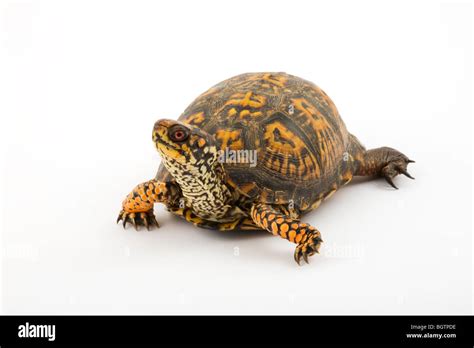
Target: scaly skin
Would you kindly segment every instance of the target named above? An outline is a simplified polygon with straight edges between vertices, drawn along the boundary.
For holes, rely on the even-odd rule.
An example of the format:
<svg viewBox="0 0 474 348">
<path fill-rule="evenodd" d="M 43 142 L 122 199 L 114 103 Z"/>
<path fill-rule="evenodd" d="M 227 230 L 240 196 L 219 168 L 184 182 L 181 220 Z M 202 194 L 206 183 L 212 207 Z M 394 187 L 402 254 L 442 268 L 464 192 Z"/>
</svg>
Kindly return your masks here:
<svg viewBox="0 0 474 348">
<path fill-rule="evenodd" d="M 398 189 L 398 187 L 393 183 L 393 178 L 400 174 L 402 174 L 411 179 L 415 179 L 407 172 L 407 167 L 409 163 L 414 163 L 415 161 L 411 160 L 406 156 L 397 150 L 387 147 L 382 147 L 380 148 L 372 149 L 364 152 L 361 160 L 357 164 L 355 172 L 355 175 L 362 176 L 373 176 L 384 177 L 385 179 L 393 188 Z"/>
<path fill-rule="evenodd" d="M 159 225 L 155 218 L 153 211 L 153 206 L 155 202 L 169 203 L 175 199 L 178 194 L 178 190 L 175 185 L 168 183 L 163 183 L 156 180 L 150 180 L 136 186 L 133 190 L 125 199 L 122 204 L 122 209 L 117 219 L 117 223 L 122 220 L 124 228 L 129 221 L 138 231 L 138 226 L 144 225 L 148 229 L 153 225 L 159 226 Z"/>
</svg>

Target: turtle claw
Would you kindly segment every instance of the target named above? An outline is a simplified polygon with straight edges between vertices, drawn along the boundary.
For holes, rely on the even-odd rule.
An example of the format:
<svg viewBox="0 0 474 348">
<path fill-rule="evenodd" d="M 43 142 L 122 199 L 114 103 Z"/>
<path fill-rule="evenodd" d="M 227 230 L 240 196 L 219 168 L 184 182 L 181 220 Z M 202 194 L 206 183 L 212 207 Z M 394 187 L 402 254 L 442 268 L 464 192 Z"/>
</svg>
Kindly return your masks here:
<svg viewBox="0 0 474 348">
<path fill-rule="evenodd" d="M 309 264 L 308 258 L 308 254 L 304 253 L 303 254 L 303 258 L 306 263 Z"/>
<path fill-rule="evenodd" d="M 152 211 L 151 214 L 148 215 L 148 219 L 144 219 L 145 223 L 145 225 L 149 231 L 154 224 L 158 229 L 160 227 L 158 222 L 155 217 L 155 216 Z"/>
<path fill-rule="evenodd" d="M 405 169 L 400 169 L 400 173 L 404 175 L 409 178 L 414 180 L 415 178 L 410 175 Z"/>
<path fill-rule="evenodd" d="M 124 228 L 126 228 L 127 222 L 131 223 L 134 227 L 137 232 L 140 226 L 145 226 L 149 231 L 151 226 L 156 225 L 156 227 L 160 227 L 154 215 L 153 210 L 150 210 L 146 212 L 132 213 L 126 212 L 122 210 L 119 215 L 117 219 L 118 224 L 121 220 Z"/>
<path fill-rule="evenodd" d="M 133 218 L 131 215 L 130 220 L 136 231 L 138 231 L 137 225 L 134 216 Z"/>
<path fill-rule="evenodd" d="M 125 215 L 123 219 L 123 228 L 126 228 L 126 224 L 128 220 L 129 216 L 128 218 L 128 214 L 125 213 L 124 215 Z"/>
<path fill-rule="evenodd" d="M 386 181 L 394 188 L 398 190 L 398 187 L 394 184 L 391 176 L 384 176 Z"/>
<path fill-rule="evenodd" d="M 301 265 L 301 257 L 308 264 L 310 263 L 308 258 L 316 253 L 319 253 L 319 249 L 323 241 L 320 237 L 320 233 L 317 231 L 312 234 L 303 242 L 297 245 L 294 255 L 294 258 L 298 265 Z"/>
</svg>

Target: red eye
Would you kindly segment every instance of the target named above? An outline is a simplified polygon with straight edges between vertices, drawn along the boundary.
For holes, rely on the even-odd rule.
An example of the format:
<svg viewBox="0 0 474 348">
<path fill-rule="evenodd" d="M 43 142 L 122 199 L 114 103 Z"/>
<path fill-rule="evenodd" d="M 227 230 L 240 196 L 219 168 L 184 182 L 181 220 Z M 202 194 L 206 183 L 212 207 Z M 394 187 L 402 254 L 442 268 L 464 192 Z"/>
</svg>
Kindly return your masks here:
<svg viewBox="0 0 474 348">
<path fill-rule="evenodd" d="M 181 129 L 176 129 L 171 132 L 171 140 L 178 142 L 183 141 L 187 139 L 188 134 L 185 130 Z"/>
</svg>

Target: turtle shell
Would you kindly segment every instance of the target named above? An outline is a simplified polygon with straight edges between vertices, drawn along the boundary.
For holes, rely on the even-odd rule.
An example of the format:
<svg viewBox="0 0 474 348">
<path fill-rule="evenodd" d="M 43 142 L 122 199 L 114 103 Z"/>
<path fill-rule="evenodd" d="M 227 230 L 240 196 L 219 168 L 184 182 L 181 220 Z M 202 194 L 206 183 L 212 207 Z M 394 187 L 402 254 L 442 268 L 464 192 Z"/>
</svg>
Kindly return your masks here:
<svg viewBox="0 0 474 348">
<path fill-rule="evenodd" d="M 350 144 L 350 136 L 334 104 L 324 91 L 309 81 L 284 73 L 248 73 L 233 77 L 214 86 L 202 94 L 190 104 L 179 118 L 181 122 L 195 126 L 215 136 L 218 146 L 224 154 L 245 154 L 241 150 L 251 151 L 256 157 L 256 164 L 224 162 L 224 167 L 228 175 L 228 183 L 250 200 L 276 204 L 294 203 L 302 212 L 321 200 L 322 195 L 327 196 L 352 177 L 347 161 L 347 150 Z M 159 170 L 158 177 L 168 176 L 163 166 Z"/>
</svg>

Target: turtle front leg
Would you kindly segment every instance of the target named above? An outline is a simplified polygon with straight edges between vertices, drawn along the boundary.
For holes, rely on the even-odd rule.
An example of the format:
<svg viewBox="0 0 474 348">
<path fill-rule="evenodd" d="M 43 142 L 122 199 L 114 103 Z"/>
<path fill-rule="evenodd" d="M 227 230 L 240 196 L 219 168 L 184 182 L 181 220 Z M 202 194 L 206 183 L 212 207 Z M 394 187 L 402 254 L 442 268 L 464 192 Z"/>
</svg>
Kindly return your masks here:
<svg viewBox="0 0 474 348">
<path fill-rule="evenodd" d="M 364 153 L 363 160 L 357 163 L 357 168 L 354 175 L 367 176 L 375 176 L 384 177 L 385 179 L 393 188 L 398 189 L 398 187 L 393 183 L 393 178 L 400 174 L 402 174 L 411 179 L 415 179 L 407 172 L 407 167 L 409 163 L 413 163 L 416 162 L 410 159 L 402 153 L 394 149 L 387 147 L 383 147 L 369 150 Z"/>
<path fill-rule="evenodd" d="M 156 180 L 150 180 L 136 186 L 130 194 L 125 199 L 122 204 L 122 208 L 117 219 L 117 223 L 123 220 L 123 227 L 126 227 L 127 222 L 130 222 L 138 231 L 138 226 L 144 226 L 149 230 L 151 226 L 155 225 L 159 228 L 159 225 L 154 215 L 153 206 L 155 202 L 161 202 L 167 204 L 174 200 L 177 193 L 177 191 L 173 184 L 161 182 Z"/>
<path fill-rule="evenodd" d="M 320 232 L 314 227 L 308 224 L 301 222 L 297 219 L 292 218 L 277 211 L 271 206 L 271 205 L 260 203 L 252 205 L 251 212 L 251 216 L 255 224 L 273 234 L 297 244 L 294 255 L 295 261 L 299 264 L 302 257 L 308 264 L 308 257 L 318 252 L 322 242 Z"/>
</svg>

